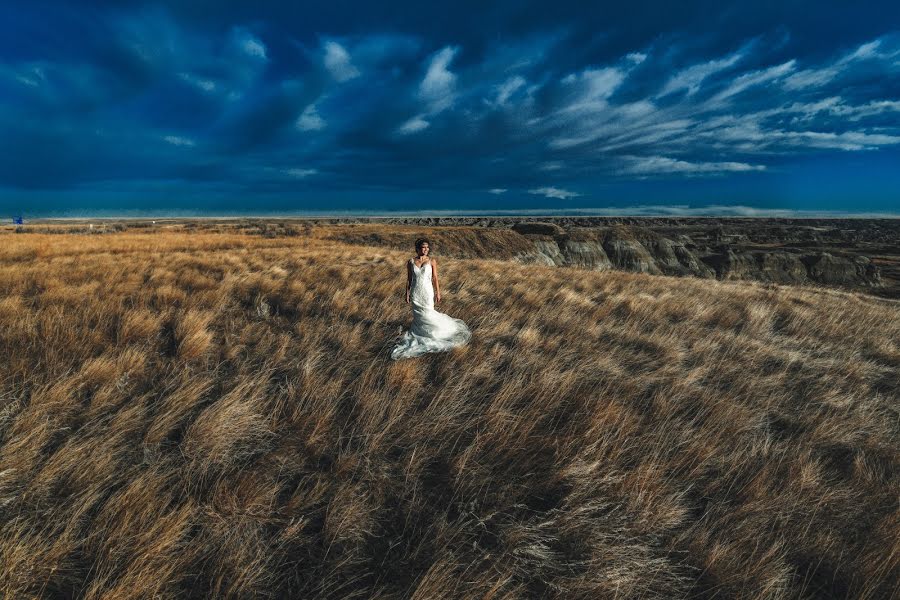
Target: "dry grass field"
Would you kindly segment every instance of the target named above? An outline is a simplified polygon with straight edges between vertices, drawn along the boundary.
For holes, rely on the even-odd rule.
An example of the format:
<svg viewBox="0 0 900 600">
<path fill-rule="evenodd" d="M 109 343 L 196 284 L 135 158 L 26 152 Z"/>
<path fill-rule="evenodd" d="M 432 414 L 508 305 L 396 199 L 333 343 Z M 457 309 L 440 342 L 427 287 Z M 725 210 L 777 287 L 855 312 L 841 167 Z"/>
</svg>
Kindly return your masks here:
<svg viewBox="0 0 900 600">
<path fill-rule="evenodd" d="M 466 321 L 474 333 L 470 346 L 397 363 L 387 357 L 395 338 L 411 317 L 403 298 L 407 250 L 338 242 L 343 229 L 326 226 L 273 238 L 239 231 L 131 230 L 95 235 L 0 232 L 0 598 L 486 598 L 702 598 L 892 598 L 900 592 L 900 303 L 834 290 L 521 265 L 504 259 L 503 247 L 482 249 L 482 258 L 443 258 L 441 310 Z M 411 239 L 428 228 L 406 229 Z"/>
</svg>

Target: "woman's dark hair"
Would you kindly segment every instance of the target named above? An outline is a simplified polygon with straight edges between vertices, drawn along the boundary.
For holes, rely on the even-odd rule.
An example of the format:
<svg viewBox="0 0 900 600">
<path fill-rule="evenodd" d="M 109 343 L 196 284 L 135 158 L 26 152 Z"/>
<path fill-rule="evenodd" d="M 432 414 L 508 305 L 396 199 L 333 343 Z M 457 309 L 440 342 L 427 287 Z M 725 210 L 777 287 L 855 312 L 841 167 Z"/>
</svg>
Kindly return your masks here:
<svg viewBox="0 0 900 600">
<path fill-rule="evenodd" d="M 431 242 L 426 238 L 418 238 L 415 242 L 415 247 L 417 251 L 420 250 L 420 249 L 423 244 L 428 244 L 429 246 L 430 251 L 432 247 L 432 246 Z"/>
</svg>

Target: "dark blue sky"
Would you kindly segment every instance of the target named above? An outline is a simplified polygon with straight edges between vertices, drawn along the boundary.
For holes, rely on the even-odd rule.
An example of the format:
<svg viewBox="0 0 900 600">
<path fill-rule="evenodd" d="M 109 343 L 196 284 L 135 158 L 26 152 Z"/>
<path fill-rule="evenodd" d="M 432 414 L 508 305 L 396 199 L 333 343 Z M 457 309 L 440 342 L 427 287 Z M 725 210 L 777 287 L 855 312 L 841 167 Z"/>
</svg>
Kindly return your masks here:
<svg viewBox="0 0 900 600">
<path fill-rule="evenodd" d="M 104 214 L 354 212 L 588 211 L 642 214 L 800 214 L 820 211 L 900 214 L 900 3 L 892 2 L 617 2 L 355 2 L 195 1 L 150 3 L 122 1 L 4 3 L 0 17 L 0 213 L 33 216 Z"/>
</svg>

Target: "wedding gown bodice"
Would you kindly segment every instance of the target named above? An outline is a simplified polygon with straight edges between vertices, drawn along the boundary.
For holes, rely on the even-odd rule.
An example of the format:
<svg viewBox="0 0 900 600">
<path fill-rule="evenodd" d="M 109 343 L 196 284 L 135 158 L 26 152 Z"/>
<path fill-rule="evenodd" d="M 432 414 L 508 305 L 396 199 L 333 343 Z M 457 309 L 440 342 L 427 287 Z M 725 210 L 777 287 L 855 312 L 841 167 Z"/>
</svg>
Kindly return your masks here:
<svg viewBox="0 0 900 600">
<path fill-rule="evenodd" d="M 410 303 L 412 307 L 413 319 L 411 327 L 404 334 L 392 351 L 391 358 L 396 359 L 415 357 L 425 353 L 443 351 L 466 344 L 472 335 L 464 321 L 452 317 L 434 309 L 434 291 L 432 279 L 432 266 L 430 260 L 419 267 L 411 259 L 412 279 L 410 283 Z"/>
<path fill-rule="evenodd" d="M 413 281 L 411 287 L 411 304 L 433 308 L 434 304 L 434 291 L 432 281 L 432 272 L 430 260 L 420 267 L 413 263 Z"/>
</svg>

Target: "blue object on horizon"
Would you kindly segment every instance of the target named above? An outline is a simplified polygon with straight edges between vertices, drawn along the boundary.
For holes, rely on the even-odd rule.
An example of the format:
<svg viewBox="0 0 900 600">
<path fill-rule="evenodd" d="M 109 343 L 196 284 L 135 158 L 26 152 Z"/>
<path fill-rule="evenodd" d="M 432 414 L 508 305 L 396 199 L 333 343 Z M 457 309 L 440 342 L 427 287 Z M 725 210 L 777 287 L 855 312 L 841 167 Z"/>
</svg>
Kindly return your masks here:
<svg viewBox="0 0 900 600">
<path fill-rule="evenodd" d="M 22 216 L 14 216 L 13 219 L 13 224 L 19 225 L 23 225 L 23 220 Z"/>
</svg>

